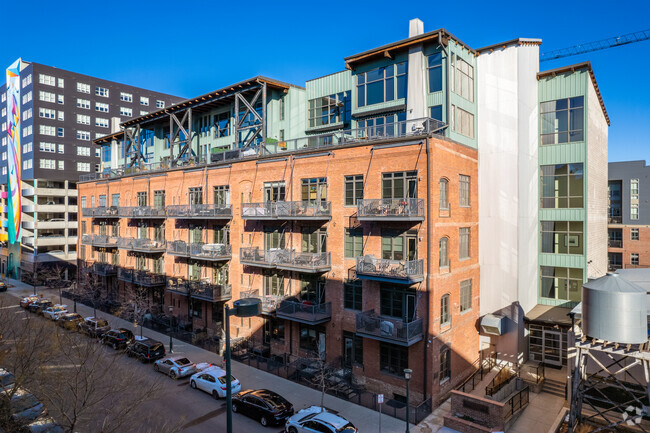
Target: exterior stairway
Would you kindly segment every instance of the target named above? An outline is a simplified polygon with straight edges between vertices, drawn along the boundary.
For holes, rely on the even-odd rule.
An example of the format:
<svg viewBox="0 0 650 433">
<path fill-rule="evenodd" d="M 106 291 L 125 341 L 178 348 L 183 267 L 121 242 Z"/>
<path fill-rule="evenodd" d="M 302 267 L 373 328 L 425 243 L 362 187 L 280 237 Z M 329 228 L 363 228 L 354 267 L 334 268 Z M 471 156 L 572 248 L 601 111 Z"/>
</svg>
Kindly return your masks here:
<svg viewBox="0 0 650 433">
<path fill-rule="evenodd" d="M 565 398 L 565 383 L 561 381 L 553 379 L 546 377 L 543 384 L 542 392 L 548 393 L 560 397 Z"/>
</svg>

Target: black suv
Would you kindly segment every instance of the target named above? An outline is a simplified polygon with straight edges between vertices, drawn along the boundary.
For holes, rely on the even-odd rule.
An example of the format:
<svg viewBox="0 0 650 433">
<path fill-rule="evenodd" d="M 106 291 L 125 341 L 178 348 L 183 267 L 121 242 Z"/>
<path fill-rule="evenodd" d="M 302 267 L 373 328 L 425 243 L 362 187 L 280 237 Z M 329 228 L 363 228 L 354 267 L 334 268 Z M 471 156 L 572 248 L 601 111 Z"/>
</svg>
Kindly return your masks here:
<svg viewBox="0 0 650 433">
<path fill-rule="evenodd" d="M 164 346 L 161 342 L 149 338 L 145 338 L 140 340 L 136 340 L 133 344 L 127 346 L 127 352 L 128 356 L 137 358 L 144 362 L 150 362 L 164 357 L 166 353 Z"/>
<path fill-rule="evenodd" d="M 124 328 L 120 328 L 116 329 L 112 329 L 103 334 L 102 343 L 113 347 L 113 349 L 119 349 L 124 348 L 129 344 L 133 343 L 134 339 L 134 334 L 130 330 Z"/>
<path fill-rule="evenodd" d="M 100 338 L 105 333 L 111 329 L 107 321 L 103 319 L 92 317 L 87 317 L 83 321 L 79 323 L 79 330 L 84 333 L 92 337 Z"/>
</svg>

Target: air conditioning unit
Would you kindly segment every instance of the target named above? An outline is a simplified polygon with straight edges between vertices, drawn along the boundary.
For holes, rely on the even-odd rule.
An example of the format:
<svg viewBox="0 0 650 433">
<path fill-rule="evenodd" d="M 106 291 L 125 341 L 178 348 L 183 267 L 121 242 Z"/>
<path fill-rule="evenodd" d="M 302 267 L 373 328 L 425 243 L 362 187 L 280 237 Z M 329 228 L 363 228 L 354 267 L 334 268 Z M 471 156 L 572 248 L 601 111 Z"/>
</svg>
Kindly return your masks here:
<svg viewBox="0 0 650 433">
<path fill-rule="evenodd" d="M 487 314 L 481 319 L 480 326 L 482 334 L 491 335 L 502 335 L 505 330 L 505 317 L 491 314 Z"/>
</svg>

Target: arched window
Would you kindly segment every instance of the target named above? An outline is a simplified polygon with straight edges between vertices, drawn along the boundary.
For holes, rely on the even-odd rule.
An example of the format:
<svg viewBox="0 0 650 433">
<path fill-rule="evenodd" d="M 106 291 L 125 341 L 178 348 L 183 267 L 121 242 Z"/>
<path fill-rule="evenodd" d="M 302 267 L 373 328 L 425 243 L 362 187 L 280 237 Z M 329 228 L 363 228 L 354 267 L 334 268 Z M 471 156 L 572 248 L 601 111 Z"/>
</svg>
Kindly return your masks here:
<svg viewBox="0 0 650 433">
<path fill-rule="evenodd" d="M 445 178 L 441 178 L 439 182 L 439 195 L 440 199 L 439 206 L 440 209 L 449 209 L 448 188 L 448 180 Z"/>
<path fill-rule="evenodd" d="M 448 244 L 449 240 L 446 236 L 440 239 L 439 246 L 439 266 L 442 270 L 442 268 L 448 268 L 449 266 Z"/>
<path fill-rule="evenodd" d="M 441 297 L 440 307 L 440 321 L 441 327 L 449 324 L 450 320 L 449 307 L 450 303 L 450 299 L 449 294 L 446 294 Z"/>
<path fill-rule="evenodd" d="M 451 350 L 447 345 L 443 345 L 443 346 L 440 350 L 440 383 L 444 382 L 450 379 L 451 375 Z"/>
</svg>

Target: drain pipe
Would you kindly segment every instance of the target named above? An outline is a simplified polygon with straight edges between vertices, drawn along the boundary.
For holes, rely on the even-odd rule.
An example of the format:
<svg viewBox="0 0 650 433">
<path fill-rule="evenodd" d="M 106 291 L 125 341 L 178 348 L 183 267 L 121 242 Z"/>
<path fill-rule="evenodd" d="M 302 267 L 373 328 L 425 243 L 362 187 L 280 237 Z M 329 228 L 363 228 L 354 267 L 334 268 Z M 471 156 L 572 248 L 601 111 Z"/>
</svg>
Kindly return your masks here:
<svg viewBox="0 0 650 433">
<path fill-rule="evenodd" d="M 445 115 L 446 119 L 447 129 L 451 126 L 449 121 L 451 117 L 450 97 L 449 77 L 450 75 L 450 65 L 451 59 L 448 51 L 443 44 L 441 36 L 441 33 L 438 33 L 438 43 L 445 54 L 446 62 L 445 87 L 446 111 Z M 441 121 L 443 119 L 438 119 Z"/>
<path fill-rule="evenodd" d="M 425 333 L 424 346 L 424 400 L 426 400 L 428 395 L 427 389 L 428 391 L 427 381 L 428 377 L 427 373 L 428 369 L 427 360 L 428 362 L 428 351 L 429 329 L 431 311 L 430 302 L 431 297 L 430 292 L 431 288 L 430 286 L 431 264 L 432 255 L 431 254 L 431 231 L 432 227 L 431 220 L 431 208 L 430 204 L 431 192 L 431 170 L 430 163 L 431 159 L 430 150 L 430 138 L 426 137 L 426 156 L 427 172 L 426 187 L 427 191 L 426 208 L 427 245 L 427 262 L 426 293 L 426 326 L 424 329 Z"/>
</svg>

